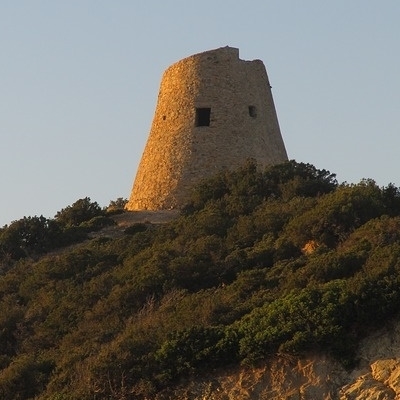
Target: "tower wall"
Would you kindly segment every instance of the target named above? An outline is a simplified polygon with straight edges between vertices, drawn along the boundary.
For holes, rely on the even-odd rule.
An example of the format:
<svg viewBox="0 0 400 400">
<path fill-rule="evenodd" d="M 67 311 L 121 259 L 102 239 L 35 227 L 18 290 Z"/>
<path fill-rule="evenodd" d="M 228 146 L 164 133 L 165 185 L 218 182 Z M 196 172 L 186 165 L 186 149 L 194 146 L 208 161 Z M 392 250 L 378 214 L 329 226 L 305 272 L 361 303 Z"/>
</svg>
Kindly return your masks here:
<svg viewBox="0 0 400 400">
<path fill-rule="evenodd" d="M 127 210 L 153 210 L 178 208 L 185 203 L 194 184 L 224 169 L 234 169 L 243 164 L 247 159 L 254 158 L 261 167 L 286 161 L 287 155 L 280 131 L 267 74 L 264 66 L 261 60 L 248 61 L 240 60 L 238 49 L 226 47 L 190 56 L 170 66 L 163 74 L 155 113 L 150 133 L 135 179 L 130 199 L 127 205 Z"/>
</svg>

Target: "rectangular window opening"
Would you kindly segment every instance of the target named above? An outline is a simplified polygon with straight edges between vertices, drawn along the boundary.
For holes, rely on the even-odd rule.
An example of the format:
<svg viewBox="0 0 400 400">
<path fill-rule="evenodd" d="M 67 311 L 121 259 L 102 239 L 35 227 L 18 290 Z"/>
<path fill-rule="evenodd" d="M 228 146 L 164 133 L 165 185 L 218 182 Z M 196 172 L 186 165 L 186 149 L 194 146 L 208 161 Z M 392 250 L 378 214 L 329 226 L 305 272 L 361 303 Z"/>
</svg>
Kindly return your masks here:
<svg viewBox="0 0 400 400">
<path fill-rule="evenodd" d="M 210 122 L 211 108 L 196 108 L 196 114 L 195 125 L 196 127 L 205 126 L 210 126 Z"/>
<path fill-rule="evenodd" d="M 250 117 L 255 118 L 257 117 L 257 110 L 255 106 L 249 106 L 248 108 Z"/>
</svg>

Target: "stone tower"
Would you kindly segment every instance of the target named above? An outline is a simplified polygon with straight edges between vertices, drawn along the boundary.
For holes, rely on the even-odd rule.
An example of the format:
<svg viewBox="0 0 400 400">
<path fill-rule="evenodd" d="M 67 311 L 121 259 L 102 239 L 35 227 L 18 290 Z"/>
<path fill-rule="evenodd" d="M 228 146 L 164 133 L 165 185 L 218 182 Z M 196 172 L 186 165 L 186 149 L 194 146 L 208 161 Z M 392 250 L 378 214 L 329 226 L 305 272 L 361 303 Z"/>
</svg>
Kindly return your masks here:
<svg viewBox="0 0 400 400">
<path fill-rule="evenodd" d="M 240 60 L 238 48 L 225 47 L 190 56 L 170 66 L 164 73 L 160 88 L 157 105 L 150 133 L 137 173 L 129 201 L 126 207 L 129 210 L 157 210 L 178 208 L 184 205 L 194 184 L 224 169 L 234 169 L 241 165 L 249 158 L 255 159 L 261 167 L 286 161 L 287 155 L 280 131 L 267 74 L 263 62 L 259 60 L 249 61 Z"/>
</svg>

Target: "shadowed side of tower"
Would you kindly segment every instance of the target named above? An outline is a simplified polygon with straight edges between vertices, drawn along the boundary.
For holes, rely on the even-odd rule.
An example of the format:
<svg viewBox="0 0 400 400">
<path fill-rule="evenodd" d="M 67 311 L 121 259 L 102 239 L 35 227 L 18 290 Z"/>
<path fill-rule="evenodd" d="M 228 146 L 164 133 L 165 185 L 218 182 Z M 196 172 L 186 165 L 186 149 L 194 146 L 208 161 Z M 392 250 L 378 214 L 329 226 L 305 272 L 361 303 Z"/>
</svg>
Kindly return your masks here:
<svg viewBox="0 0 400 400">
<path fill-rule="evenodd" d="M 262 167 L 287 161 L 287 155 L 280 131 L 267 74 L 264 66 L 261 60 L 248 61 L 240 60 L 238 49 L 226 47 L 194 55 L 175 63 L 165 71 L 161 84 L 155 113 L 150 133 L 135 179 L 130 199 L 126 208 L 130 210 L 157 210 L 178 208 L 185 204 L 195 183 L 224 169 L 234 169 L 243 164 L 247 159 L 252 158 Z"/>
</svg>

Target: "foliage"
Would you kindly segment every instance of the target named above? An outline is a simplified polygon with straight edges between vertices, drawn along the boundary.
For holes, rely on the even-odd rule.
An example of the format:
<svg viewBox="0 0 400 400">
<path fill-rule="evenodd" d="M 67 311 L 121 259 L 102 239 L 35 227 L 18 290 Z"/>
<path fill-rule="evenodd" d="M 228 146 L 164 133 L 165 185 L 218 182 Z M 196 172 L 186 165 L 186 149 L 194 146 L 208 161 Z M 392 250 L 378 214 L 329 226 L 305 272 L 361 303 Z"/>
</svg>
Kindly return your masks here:
<svg viewBox="0 0 400 400">
<path fill-rule="evenodd" d="M 120 197 L 115 200 L 111 200 L 106 210 L 107 214 L 118 214 L 124 212 L 126 204 L 128 203 L 128 200 L 125 198 Z"/>
<path fill-rule="evenodd" d="M 130 226 L 126 228 L 124 232 L 127 234 L 131 234 L 132 235 L 137 233 L 146 231 L 148 228 L 148 226 L 144 223 L 135 223 Z"/>
<path fill-rule="evenodd" d="M 44 253 L 55 247 L 60 239 L 61 233 L 61 226 L 56 221 L 47 219 L 42 216 L 36 217 L 25 217 L 12 223 L 0 233 L 0 244 L 1 254 L 5 257 L 13 259 L 18 259 L 27 256 Z"/>
<path fill-rule="evenodd" d="M 42 216 L 24 217 L 0 229 L 0 260 L 3 264 L 0 268 L 0 272 L 14 261 L 28 257 L 34 258 L 55 249 L 86 239 L 87 233 L 99 230 L 107 226 L 114 224 L 113 220 L 105 216 L 99 205 L 95 202 L 91 202 L 89 197 L 77 201 L 71 206 L 66 207 L 57 213 L 55 219 L 48 219 Z"/>
<path fill-rule="evenodd" d="M 88 221 L 93 218 L 98 216 L 103 215 L 103 211 L 97 202 L 91 202 L 90 197 L 86 197 L 78 200 L 70 206 L 67 207 L 58 212 L 55 217 L 56 221 L 57 221 L 64 226 L 68 227 L 79 226 L 83 222 Z"/>
<path fill-rule="evenodd" d="M 244 360 L 253 362 L 259 358 L 263 358 L 276 351 L 297 353 L 303 351 L 315 349 L 328 351 L 337 357 L 342 358 L 346 361 L 351 360 L 354 348 L 349 345 L 354 343 L 351 330 L 353 319 L 353 299 L 344 281 L 332 281 L 324 286 L 310 287 L 293 291 L 264 306 L 257 308 L 243 318 L 238 325 L 238 329 L 241 334 L 240 347 L 240 353 Z"/>
<path fill-rule="evenodd" d="M 235 172 L 221 172 L 214 177 L 204 181 L 194 188 L 192 196 L 184 211 L 188 213 L 205 208 L 207 203 L 222 199 L 227 211 L 235 216 L 247 214 L 266 199 L 283 199 L 288 200 L 294 197 L 315 197 L 333 191 L 337 185 L 336 176 L 325 170 L 319 170 L 310 164 L 298 163 L 293 160 L 278 165 L 272 166 L 263 172 L 258 170 L 254 160 L 250 160 Z"/>
<path fill-rule="evenodd" d="M 397 317 L 400 292 L 400 191 L 392 185 L 380 188 L 371 179 L 352 185 L 337 183 L 334 174 L 311 165 L 292 161 L 261 171 L 250 161 L 237 171 L 223 173 L 199 184 L 179 218 L 164 225 L 134 224 L 115 239 L 87 234 L 113 224 L 111 216 L 88 198 L 81 199 L 57 213 L 56 218 L 26 217 L 0 229 L 0 397 L 6 399 L 142 399 L 150 397 L 182 378 L 238 363 L 253 364 L 279 353 L 303 354 L 312 351 L 324 352 L 351 367 L 359 340 L 370 331 Z"/>
</svg>

